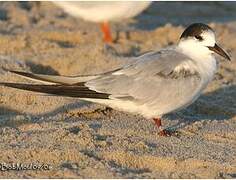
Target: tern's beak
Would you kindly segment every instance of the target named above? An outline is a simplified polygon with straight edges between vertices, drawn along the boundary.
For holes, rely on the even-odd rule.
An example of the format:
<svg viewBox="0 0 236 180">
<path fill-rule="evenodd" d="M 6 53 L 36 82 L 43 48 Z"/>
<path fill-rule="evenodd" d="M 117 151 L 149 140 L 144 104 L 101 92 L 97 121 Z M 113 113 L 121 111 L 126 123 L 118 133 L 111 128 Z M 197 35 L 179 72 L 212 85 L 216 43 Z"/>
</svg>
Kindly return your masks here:
<svg viewBox="0 0 236 180">
<path fill-rule="evenodd" d="M 227 55 L 225 51 L 216 44 L 215 45 L 214 47 L 207 47 L 212 51 L 213 51 L 218 54 L 222 56 L 228 60 L 230 61 L 231 60 L 229 56 Z"/>
</svg>

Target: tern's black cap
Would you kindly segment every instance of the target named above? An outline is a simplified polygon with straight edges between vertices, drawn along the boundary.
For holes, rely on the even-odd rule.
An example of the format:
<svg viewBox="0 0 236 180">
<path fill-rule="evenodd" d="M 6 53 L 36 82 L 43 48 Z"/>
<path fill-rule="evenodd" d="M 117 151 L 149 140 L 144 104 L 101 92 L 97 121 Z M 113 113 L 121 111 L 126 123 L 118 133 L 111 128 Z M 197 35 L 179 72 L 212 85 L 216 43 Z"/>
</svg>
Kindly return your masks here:
<svg viewBox="0 0 236 180">
<path fill-rule="evenodd" d="M 196 37 L 199 37 L 199 40 L 201 40 L 201 36 L 200 36 L 203 31 L 207 31 L 208 30 L 213 31 L 213 29 L 207 25 L 202 23 L 195 23 L 193 24 L 192 24 L 186 28 L 184 32 L 182 34 L 180 38 Z"/>
</svg>

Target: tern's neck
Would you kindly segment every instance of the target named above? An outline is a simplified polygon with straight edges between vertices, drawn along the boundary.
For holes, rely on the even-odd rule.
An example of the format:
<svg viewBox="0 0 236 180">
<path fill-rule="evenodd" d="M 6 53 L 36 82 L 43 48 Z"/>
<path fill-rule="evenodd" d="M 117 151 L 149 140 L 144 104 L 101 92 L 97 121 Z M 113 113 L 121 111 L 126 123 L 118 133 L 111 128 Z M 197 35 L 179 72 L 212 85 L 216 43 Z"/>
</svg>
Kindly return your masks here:
<svg viewBox="0 0 236 180">
<path fill-rule="evenodd" d="M 194 60 L 200 61 L 203 60 L 211 59 L 212 58 L 212 54 L 208 48 L 197 44 L 193 42 L 190 40 L 183 40 L 185 41 L 180 41 L 178 45 L 178 49 L 183 53 L 185 54 Z"/>
<path fill-rule="evenodd" d="M 194 43 L 190 41 L 180 41 L 177 47 L 178 51 L 179 51 L 189 57 L 194 61 L 197 66 L 198 71 L 204 76 L 209 77 L 213 77 L 217 67 L 215 58 L 214 57 L 208 48 Z"/>
</svg>

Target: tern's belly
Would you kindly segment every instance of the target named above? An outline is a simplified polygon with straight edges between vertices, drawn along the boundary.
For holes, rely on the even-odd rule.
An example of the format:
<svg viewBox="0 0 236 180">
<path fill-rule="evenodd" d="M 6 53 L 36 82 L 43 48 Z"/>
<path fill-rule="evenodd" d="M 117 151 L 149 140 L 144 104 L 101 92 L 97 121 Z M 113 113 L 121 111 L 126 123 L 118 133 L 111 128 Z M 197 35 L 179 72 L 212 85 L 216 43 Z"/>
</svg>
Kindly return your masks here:
<svg viewBox="0 0 236 180">
<path fill-rule="evenodd" d="M 199 96 L 200 92 L 199 91 L 194 93 L 191 97 L 189 96 L 180 96 L 174 99 L 171 99 L 167 97 L 165 101 L 160 101 L 158 102 L 156 101 L 144 103 L 134 102 L 136 101 L 130 101 L 115 99 L 110 100 L 98 99 L 87 99 L 83 98 L 83 100 L 90 101 L 97 103 L 103 104 L 112 108 L 115 109 L 135 114 L 139 114 L 149 119 L 150 118 L 160 117 L 165 114 L 185 107 L 189 105 L 195 101 Z"/>
<path fill-rule="evenodd" d="M 199 93 L 196 95 L 192 98 L 192 97 L 181 102 L 181 103 L 174 100 L 174 101 L 166 99 L 168 100 L 166 101 L 153 104 L 147 104 L 149 103 L 142 104 L 132 101 L 127 101 L 115 99 L 110 100 L 98 99 L 89 99 L 83 98 L 83 100 L 84 100 L 101 104 L 108 106 L 114 109 L 131 113 L 135 114 L 139 114 L 146 118 L 150 119 L 151 118 L 160 117 L 165 114 L 171 112 L 185 107 L 189 105 L 195 100 L 197 99 L 200 93 Z"/>
</svg>

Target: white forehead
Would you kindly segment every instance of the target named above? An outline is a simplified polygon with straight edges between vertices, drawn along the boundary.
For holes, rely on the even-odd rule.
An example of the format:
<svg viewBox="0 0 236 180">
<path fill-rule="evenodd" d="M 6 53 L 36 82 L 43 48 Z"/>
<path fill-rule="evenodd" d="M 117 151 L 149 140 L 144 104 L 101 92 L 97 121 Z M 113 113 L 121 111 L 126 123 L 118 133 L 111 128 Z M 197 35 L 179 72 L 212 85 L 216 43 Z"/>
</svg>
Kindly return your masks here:
<svg viewBox="0 0 236 180">
<path fill-rule="evenodd" d="M 210 30 L 205 30 L 207 31 L 203 31 L 201 34 L 201 35 L 203 39 L 203 41 L 201 41 L 201 44 L 208 46 L 214 46 L 216 42 L 215 37 L 215 33 L 214 32 Z"/>
</svg>

